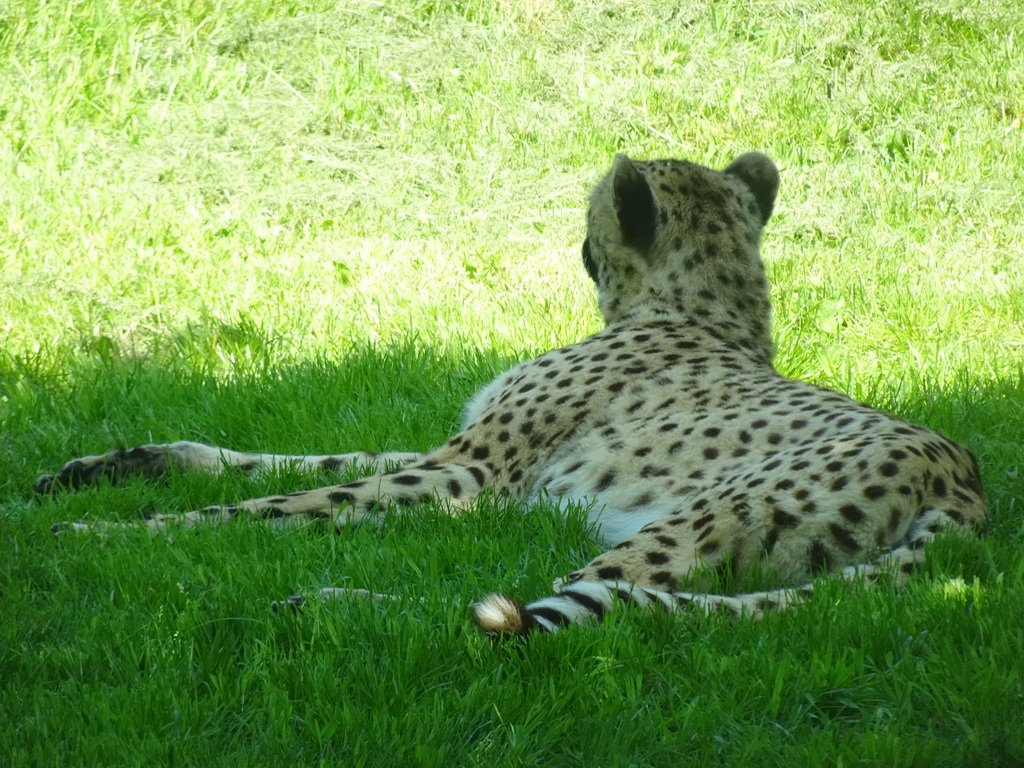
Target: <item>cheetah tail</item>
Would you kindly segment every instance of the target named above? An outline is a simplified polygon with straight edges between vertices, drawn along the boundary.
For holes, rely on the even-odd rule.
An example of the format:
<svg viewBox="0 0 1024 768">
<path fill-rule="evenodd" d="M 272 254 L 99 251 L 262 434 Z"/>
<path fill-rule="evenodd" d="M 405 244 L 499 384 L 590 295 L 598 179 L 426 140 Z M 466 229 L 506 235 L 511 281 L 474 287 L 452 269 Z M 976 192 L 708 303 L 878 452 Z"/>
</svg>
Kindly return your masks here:
<svg viewBox="0 0 1024 768">
<path fill-rule="evenodd" d="M 786 609 L 804 601 L 813 594 L 813 584 L 806 584 L 799 587 L 730 596 L 703 593 L 671 592 L 615 581 L 608 580 L 596 582 L 579 581 L 569 584 L 553 595 L 527 604 L 498 594 L 491 595 L 475 605 L 473 619 L 483 631 L 497 636 L 526 635 L 533 632 L 550 633 L 574 624 L 600 620 L 617 605 L 673 612 L 691 608 L 703 614 L 721 612 L 733 615 L 759 618 L 766 612 Z"/>
<path fill-rule="evenodd" d="M 473 620 L 485 632 L 499 636 L 524 635 L 534 632 L 548 633 L 579 623 L 595 620 L 599 621 L 619 603 L 642 608 L 652 608 L 673 612 L 692 604 L 707 612 L 725 610 L 738 614 L 749 608 L 740 599 L 723 596 L 664 591 L 611 580 L 590 582 L 578 581 L 565 586 L 554 595 L 526 604 L 499 594 L 490 595 L 474 606 Z"/>
<path fill-rule="evenodd" d="M 675 612 L 691 606 L 704 614 L 721 612 L 739 616 L 761 617 L 765 612 L 785 610 L 804 602 L 814 594 L 814 582 L 769 591 L 730 595 L 665 591 L 623 582 L 607 580 L 573 582 L 563 587 L 553 595 L 527 604 L 498 594 L 490 595 L 474 606 L 473 620 L 485 632 L 499 636 L 524 635 L 534 632 L 550 633 L 571 625 L 593 620 L 601 621 L 617 604 Z M 901 546 L 879 555 L 872 563 L 849 565 L 836 573 L 844 580 L 859 580 L 869 587 L 882 574 L 891 573 L 899 586 L 924 559 L 924 553 L 920 546 Z"/>
<path fill-rule="evenodd" d="M 515 635 L 525 635 L 537 627 L 536 621 L 528 611 L 526 605 L 521 602 L 499 594 L 492 594 L 473 606 L 473 620 L 484 632 L 500 636 Z"/>
<path fill-rule="evenodd" d="M 527 604 L 499 594 L 490 595 L 474 606 L 473 620 L 485 632 L 499 636 L 524 635 L 534 632 L 547 633 L 575 624 L 595 619 L 600 621 L 613 606 L 614 595 L 618 592 L 625 595 L 630 593 L 629 585 L 621 589 L 616 582 L 584 582 L 580 581 L 564 587 L 555 594 Z"/>
</svg>

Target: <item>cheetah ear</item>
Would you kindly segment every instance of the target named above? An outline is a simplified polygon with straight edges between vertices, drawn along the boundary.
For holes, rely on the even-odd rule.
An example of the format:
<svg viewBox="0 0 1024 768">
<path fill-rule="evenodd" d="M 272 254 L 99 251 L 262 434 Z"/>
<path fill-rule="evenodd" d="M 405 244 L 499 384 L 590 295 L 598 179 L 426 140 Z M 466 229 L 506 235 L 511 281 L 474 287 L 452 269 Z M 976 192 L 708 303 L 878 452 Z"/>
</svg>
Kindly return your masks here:
<svg viewBox="0 0 1024 768">
<path fill-rule="evenodd" d="M 748 152 L 736 159 L 724 170 L 725 174 L 737 177 L 753 192 L 761 219 L 762 225 L 767 222 L 771 214 L 780 183 L 779 173 L 774 163 L 764 154 L 757 152 Z"/>
<path fill-rule="evenodd" d="M 657 209 L 652 192 L 646 180 L 626 155 L 617 153 L 613 162 L 612 177 L 613 200 L 624 244 L 646 255 L 653 243 L 657 219 Z"/>
<path fill-rule="evenodd" d="M 589 276 L 595 284 L 600 284 L 600 274 L 596 263 L 593 258 L 591 250 L 589 238 L 586 238 L 583 243 L 582 250 L 582 257 L 584 266 Z"/>
</svg>

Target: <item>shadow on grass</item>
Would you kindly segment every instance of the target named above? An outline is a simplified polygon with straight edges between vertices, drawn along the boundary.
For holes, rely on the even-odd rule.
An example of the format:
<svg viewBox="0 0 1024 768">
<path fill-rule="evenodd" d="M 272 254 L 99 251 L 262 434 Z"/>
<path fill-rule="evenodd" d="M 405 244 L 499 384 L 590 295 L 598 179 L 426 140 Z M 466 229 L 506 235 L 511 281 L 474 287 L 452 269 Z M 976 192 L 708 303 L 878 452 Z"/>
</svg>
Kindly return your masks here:
<svg viewBox="0 0 1024 768">
<path fill-rule="evenodd" d="M 279 360 L 275 339 L 251 323 L 244 327 L 184 332 L 165 349 L 149 357 L 124 356 L 101 343 L 63 362 L 42 352 L 31 358 L 0 358 L 0 498 L 26 498 L 34 478 L 76 456 L 105 451 L 113 446 L 190 439 L 242 450 L 287 453 L 322 453 L 361 450 L 426 450 L 444 441 L 458 429 L 462 408 L 475 391 L 517 360 L 488 350 L 447 348 L 444 352 L 416 337 L 386 344 L 356 344 L 334 357 L 321 356 L 306 360 Z M 1024 375 L 998 382 L 977 382 L 965 373 L 952 385 L 940 389 L 927 381 L 879 381 L 870 404 L 907 420 L 930 426 L 969 446 L 978 457 L 999 525 L 998 512 L 1024 490 L 1024 475 L 1019 472 L 1021 437 L 1019 427 L 1024 421 Z"/>
<path fill-rule="evenodd" d="M 41 355 L 31 359 L 0 359 L 0 498 L 26 498 L 36 475 L 58 467 L 71 458 L 106 451 L 116 446 L 189 439 L 246 451 L 286 453 L 326 453 L 365 450 L 426 450 L 442 442 L 459 428 L 462 406 L 478 388 L 517 361 L 490 351 L 439 352 L 413 339 L 386 345 L 354 345 L 336 358 L 321 357 L 273 364 L 244 355 L 239 348 L 212 366 L 208 353 L 191 346 L 147 358 L 95 353 L 81 354 L 59 365 Z"/>
</svg>

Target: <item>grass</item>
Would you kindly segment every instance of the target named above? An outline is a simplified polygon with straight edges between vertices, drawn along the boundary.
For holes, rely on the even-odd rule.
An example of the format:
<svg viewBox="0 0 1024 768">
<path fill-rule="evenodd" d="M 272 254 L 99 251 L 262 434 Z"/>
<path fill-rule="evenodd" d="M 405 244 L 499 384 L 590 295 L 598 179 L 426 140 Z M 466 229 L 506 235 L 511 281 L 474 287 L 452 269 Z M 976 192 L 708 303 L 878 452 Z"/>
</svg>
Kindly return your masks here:
<svg viewBox="0 0 1024 768">
<path fill-rule="evenodd" d="M 0 763 L 14 765 L 508 765 L 1009 766 L 1024 763 L 1022 641 L 1013 617 L 1024 613 L 1020 454 L 1024 404 L 1024 202 L 1024 60 L 1019 37 L 1024 11 L 1015 0 L 857 3 L 846 0 L 672 4 L 649 0 L 395 0 L 391 2 L 11 0 L 0 3 L 0 385 L 0 691 Z M 578 253 L 587 191 L 617 151 L 722 164 L 748 148 L 766 151 L 780 164 L 784 186 L 763 247 L 772 284 L 779 369 L 945 431 L 977 453 L 992 503 L 992 534 L 982 542 L 937 542 L 928 569 L 899 595 L 828 583 L 810 605 L 760 622 L 623 615 L 522 646 L 493 646 L 474 632 L 458 606 L 497 588 L 531 598 L 595 553 L 581 516 L 563 520 L 542 506 L 525 515 L 492 498 L 459 522 L 431 510 L 333 536 L 242 523 L 174 538 L 54 539 L 54 520 L 134 517 L 325 484 L 326 478 L 286 472 L 262 478 L 180 476 L 34 500 L 31 482 L 70 458 L 124 444 L 185 438 L 276 452 L 425 449 L 447 437 L 472 391 L 515 360 L 582 338 L 600 326 Z M 402 604 L 314 606 L 300 622 L 270 615 L 268 600 L 332 583 L 405 595 Z"/>
</svg>

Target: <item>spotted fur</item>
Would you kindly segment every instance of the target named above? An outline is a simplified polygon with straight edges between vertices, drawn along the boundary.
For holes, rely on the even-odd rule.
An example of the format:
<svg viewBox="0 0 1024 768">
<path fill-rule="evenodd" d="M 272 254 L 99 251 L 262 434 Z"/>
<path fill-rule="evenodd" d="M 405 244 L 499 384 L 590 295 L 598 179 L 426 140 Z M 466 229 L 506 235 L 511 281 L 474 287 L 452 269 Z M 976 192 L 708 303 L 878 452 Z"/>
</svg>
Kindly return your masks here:
<svg viewBox="0 0 1024 768">
<path fill-rule="evenodd" d="M 40 492 L 134 474 L 154 477 L 173 467 L 218 471 L 227 465 L 253 470 L 283 462 L 330 469 L 358 462 L 377 470 L 371 477 L 331 487 L 152 518 L 141 524 L 154 531 L 247 513 L 280 525 L 323 517 L 338 526 L 360 523 L 372 509 L 440 497 L 457 515 L 485 488 L 523 499 L 549 498 L 586 505 L 606 551 L 557 584 L 553 595 L 525 603 L 495 594 L 476 605 L 473 617 L 484 630 L 495 633 L 545 632 L 603 616 L 623 603 L 672 611 L 684 607 L 755 615 L 802 601 L 814 593 L 809 578 L 831 571 L 870 582 L 887 569 L 899 580 L 924 558 L 923 546 L 941 532 L 969 534 L 985 525 L 986 503 L 976 462 L 966 449 L 935 431 L 906 423 L 836 393 L 783 377 L 774 370 L 767 282 L 759 253 L 759 239 L 775 202 L 780 175 L 766 156 L 749 152 L 721 171 L 677 160 L 635 162 L 621 154 L 591 195 L 582 260 L 597 288 L 605 329 L 590 338 L 521 363 L 492 381 L 467 406 L 462 431 L 429 453 L 282 456 L 242 453 L 195 443 L 144 446 L 71 461 L 56 476 L 44 475 L 35 485 Z M 703 576 L 726 567 L 738 575 L 764 567 L 792 586 L 774 591 L 730 596 L 699 592 Z M 75 530 L 110 530 L 111 524 L 79 524 Z M 352 593 L 327 588 L 324 597 Z"/>
</svg>

